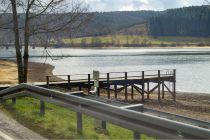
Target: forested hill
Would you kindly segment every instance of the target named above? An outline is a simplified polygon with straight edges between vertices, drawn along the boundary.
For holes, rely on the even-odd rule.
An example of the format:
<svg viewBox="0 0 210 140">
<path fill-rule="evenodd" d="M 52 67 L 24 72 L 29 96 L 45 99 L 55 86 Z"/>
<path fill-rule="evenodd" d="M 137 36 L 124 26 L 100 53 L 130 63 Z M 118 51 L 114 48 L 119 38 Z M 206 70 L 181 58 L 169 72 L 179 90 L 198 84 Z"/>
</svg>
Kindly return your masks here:
<svg viewBox="0 0 210 140">
<path fill-rule="evenodd" d="M 149 26 L 150 34 L 153 36 L 189 36 L 202 37 L 206 37 L 210 36 L 210 6 L 193 6 L 195 7 L 190 7 L 175 9 L 167 10 L 158 14 L 158 15 L 151 18 L 149 22 Z"/>
<path fill-rule="evenodd" d="M 118 12 L 98 12 L 94 13 L 94 16 L 90 22 L 78 33 L 77 32 L 77 36 L 98 36 L 110 34 L 115 33 L 115 32 L 125 28 L 128 28 L 135 25 L 146 21 L 147 23 L 151 17 L 155 16 L 160 12 L 150 11 L 120 11 Z"/>
</svg>

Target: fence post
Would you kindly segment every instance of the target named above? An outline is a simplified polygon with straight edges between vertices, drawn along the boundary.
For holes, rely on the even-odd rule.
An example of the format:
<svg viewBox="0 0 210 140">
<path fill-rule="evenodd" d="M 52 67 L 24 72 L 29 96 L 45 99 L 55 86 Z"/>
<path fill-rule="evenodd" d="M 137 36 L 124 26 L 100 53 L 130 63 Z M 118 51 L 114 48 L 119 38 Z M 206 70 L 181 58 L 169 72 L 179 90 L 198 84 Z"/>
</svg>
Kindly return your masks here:
<svg viewBox="0 0 210 140">
<path fill-rule="evenodd" d="M 161 100 L 160 93 L 160 70 L 158 70 L 158 100 L 160 101 Z"/>
<path fill-rule="evenodd" d="M 90 78 L 90 74 L 88 74 L 88 92 L 89 94 L 91 89 Z"/>
<path fill-rule="evenodd" d="M 173 70 L 174 78 L 173 87 L 174 97 L 174 101 L 176 101 L 176 69 Z"/>
<path fill-rule="evenodd" d="M 78 112 L 77 113 L 77 134 L 83 135 L 82 134 L 83 129 L 82 120 L 82 113 Z"/>
<path fill-rule="evenodd" d="M 149 80 L 147 83 L 147 99 L 150 99 L 149 94 L 150 89 Z"/>
<path fill-rule="evenodd" d="M 162 99 L 166 98 L 165 97 L 164 94 L 165 96 L 164 85 L 164 80 L 162 80 Z"/>
<path fill-rule="evenodd" d="M 115 99 L 117 99 L 117 84 L 114 85 L 115 95 Z"/>
<path fill-rule="evenodd" d="M 127 89 L 127 72 L 125 72 L 125 85 L 124 83 L 125 87 L 125 100 L 127 101 L 128 100 Z"/>
<path fill-rule="evenodd" d="M 43 116 L 45 115 L 45 102 L 40 100 L 40 115 Z"/>
<path fill-rule="evenodd" d="M 139 133 L 134 131 L 133 134 L 133 139 L 136 140 L 140 140 L 141 138 L 141 134 Z"/>
<path fill-rule="evenodd" d="M 108 72 L 107 74 L 107 95 L 109 100 L 110 98 L 110 83 L 109 85 L 110 76 Z"/>
<path fill-rule="evenodd" d="M 144 81 L 144 71 L 142 71 L 142 102 L 146 101 L 144 99 L 144 92 L 145 88 Z"/>
<path fill-rule="evenodd" d="M 131 89 L 131 98 L 133 101 L 134 97 L 134 88 L 132 84 Z"/>
<path fill-rule="evenodd" d="M 70 91 L 71 89 L 71 83 L 70 80 L 71 82 L 70 76 L 69 74 L 68 77 L 68 87 Z"/>
<path fill-rule="evenodd" d="M 49 76 L 46 76 L 46 83 L 48 89 L 49 87 Z"/>
</svg>

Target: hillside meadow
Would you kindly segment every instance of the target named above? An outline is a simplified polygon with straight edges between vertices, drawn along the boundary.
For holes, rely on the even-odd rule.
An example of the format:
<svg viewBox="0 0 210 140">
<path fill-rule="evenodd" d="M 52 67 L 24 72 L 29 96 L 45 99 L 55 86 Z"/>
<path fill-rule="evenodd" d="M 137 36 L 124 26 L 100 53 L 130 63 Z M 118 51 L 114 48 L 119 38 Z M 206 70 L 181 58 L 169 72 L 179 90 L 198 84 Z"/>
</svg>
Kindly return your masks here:
<svg viewBox="0 0 210 140">
<path fill-rule="evenodd" d="M 169 37 L 155 37 L 147 36 L 129 35 L 110 35 L 108 36 L 89 37 L 84 37 L 76 38 L 68 39 L 70 38 L 63 39 L 63 42 L 66 44 L 83 44 L 102 43 L 108 43 L 117 45 L 132 44 L 138 44 L 149 45 L 153 46 L 156 45 L 163 46 L 167 45 L 176 46 L 189 46 L 193 45 L 198 46 L 209 46 L 210 42 L 210 37 Z"/>
</svg>

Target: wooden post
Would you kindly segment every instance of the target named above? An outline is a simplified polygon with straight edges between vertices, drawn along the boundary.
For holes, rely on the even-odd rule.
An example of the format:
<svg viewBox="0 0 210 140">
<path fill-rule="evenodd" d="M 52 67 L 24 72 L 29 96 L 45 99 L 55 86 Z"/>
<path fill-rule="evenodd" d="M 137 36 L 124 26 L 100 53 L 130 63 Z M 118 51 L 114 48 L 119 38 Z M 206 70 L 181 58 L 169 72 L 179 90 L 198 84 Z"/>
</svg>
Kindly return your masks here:
<svg viewBox="0 0 210 140">
<path fill-rule="evenodd" d="M 160 101 L 161 100 L 160 93 L 160 70 L 158 70 L 158 100 Z"/>
<path fill-rule="evenodd" d="M 165 96 L 163 95 L 165 95 L 164 86 L 164 81 L 162 79 L 162 98 L 163 100 Z"/>
<path fill-rule="evenodd" d="M 88 74 L 88 92 L 89 94 L 91 89 L 90 78 L 90 74 Z"/>
<path fill-rule="evenodd" d="M 133 134 L 133 139 L 136 140 L 140 140 L 141 138 L 141 134 L 139 133 L 134 131 Z"/>
<path fill-rule="evenodd" d="M 99 92 L 97 92 L 97 96 L 100 97 L 100 84 L 97 91 Z"/>
<path fill-rule="evenodd" d="M 40 100 L 40 115 L 43 116 L 45 115 L 45 102 Z"/>
<path fill-rule="evenodd" d="M 48 89 L 49 87 L 49 76 L 46 76 L 46 83 Z"/>
<path fill-rule="evenodd" d="M 82 135 L 83 128 L 82 121 L 82 113 L 78 112 L 77 113 L 77 133 L 81 135 Z"/>
<path fill-rule="evenodd" d="M 145 88 L 144 83 L 144 71 L 142 71 L 142 102 L 146 101 L 145 100 L 144 97 L 144 92 Z"/>
<path fill-rule="evenodd" d="M 173 89 L 174 94 L 174 98 L 173 98 L 175 102 L 176 100 L 176 69 L 173 70 L 174 76 Z"/>
<path fill-rule="evenodd" d="M 79 86 L 79 91 L 81 91 L 82 90 L 82 86 L 80 84 Z"/>
<path fill-rule="evenodd" d="M 149 80 L 147 83 L 147 99 L 150 99 L 149 94 L 150 89 Z"/>
<path fill-rule="evenodd" d="M 125 86 L 124 84 L 125 88 L 125 100 L 127 101 L 128 100 L 127 89 L 127 72 L 125 72 Z"/>
<path fill-rule="evenodd" d="M 68 87 L 70 91 L 71 89 L 71 85 L 70 80 L 71 82 L 70 77 L 70 75 L 68 75 Z"/>
<path fill-rule="evenodd" d="M 12 104 L 15 105 L 16 103 L 16 98 L 12 98 Z"/>
<path fill-rule="evenodd" d="M 134 97 L 134 88 L 135 87 L 131 86 L 131 98 L 133 101 Z"/>
<path fill-rule="evenodd" d="M 114 85 L 115 93 L 115 99 L 117 99 L 117 84 Z"/>
<path fill-rule="evenodd" d="M 109 79 L 110 81 L 109 73 L 107 73 L 107 95 L 109 100 L 110 98 L 110 88 Z"/>
</svg>

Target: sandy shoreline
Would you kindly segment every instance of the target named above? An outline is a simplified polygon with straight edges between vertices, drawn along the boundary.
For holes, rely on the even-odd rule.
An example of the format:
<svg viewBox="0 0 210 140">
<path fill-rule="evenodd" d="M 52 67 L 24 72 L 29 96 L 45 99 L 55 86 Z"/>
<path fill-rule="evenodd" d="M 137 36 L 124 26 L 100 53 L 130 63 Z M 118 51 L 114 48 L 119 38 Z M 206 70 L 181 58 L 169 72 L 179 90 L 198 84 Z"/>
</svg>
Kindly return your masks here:
<svg viewBox="0 0 210 140">
<path fill-rule="evenodd" d="M 146 101 L 143 106 L 150 108 L 162 111 L 178 114 L 185 116 L 203 120 L 208 121 L 210 122 L 210 94 L 192 93 L 188 93 L 178 92 L 177 95 L 177 101 L 173 102 L 170 95 L 166 93 L 165 99 L 164 99 L 160 102 L 158 102 L 157 98 L 157 94 L 152 94 L 150 100 L 146 100 Z M 48 64 L 30 62 L 29 65 L 29 74 L 28 79 L 29 83 L 38 82 L 45 82 L 46 80 L 46 75 L 52 76 L 54 67 Z M 16 64 L 14 61 L 4 60 L 0 60 L 0 84 L 17 84 L 17 71 Z M 141 103 L 141 99 L 140 95 L 136 93 L 134 99 L 136 99 L 130 103 Z M 122 94 L 119 94 L 118 98 L 124 99 L 124 96 L 122 91 Z M 104 95 L 106 95 L 106 91 L 104 91 Z M 113 93 L 112 96 L 114 95 Z"/>
<path fill-rule="evenodd" d="M 37 82 L 46 82 L 46 76 L 52 76 L 53 74 L 53 72 L 54 66 L 47 64 L 41 63 L 29 62 L 28 78 L 28 82 L 30 83 Z M 0 85 L 10 85 L 17 84 L 18 80 L 17 70 L 17 66 L 15 61 L 7 60 L 0 60 L 0 77 L 1 77 L 0 81 Z"/>
</svg>

